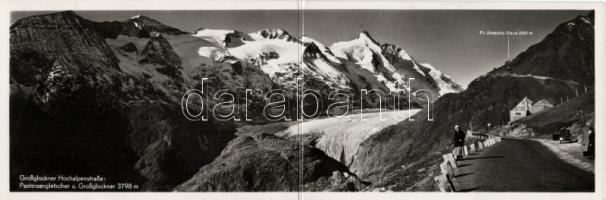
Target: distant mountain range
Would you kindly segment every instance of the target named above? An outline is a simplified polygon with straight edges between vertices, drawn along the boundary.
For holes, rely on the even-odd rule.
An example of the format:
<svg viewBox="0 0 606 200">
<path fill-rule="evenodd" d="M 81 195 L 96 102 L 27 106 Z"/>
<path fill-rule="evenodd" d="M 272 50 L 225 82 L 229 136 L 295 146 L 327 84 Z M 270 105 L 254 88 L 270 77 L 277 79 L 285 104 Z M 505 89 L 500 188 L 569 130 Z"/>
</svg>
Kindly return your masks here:
<svg viewBox="0 0 606 200">
<path fill-rule="evenodd" d="M 139 183 L 144 190 L 249 191 L 267 190 L 297 191 L 300 178 L 308 190 L 358 190 L 369 185 L 365 180 L 381 183 L 381 177 L 406 164 L 429 158 L 448 145 L 451 127 L 455 124 L 472 124 L 498 123 L 504 120 L 509 107 L 524 96 L 554 100 L 584 86 L 593 88 L 593 13 L 562 24 L 551 34 L 510 62 L 473 81 L 466 90 L 430 64 L 420 63 L 399 46 L 376 41 L 366 30 L 351 40 L 326 45 L 309 37 L 298 38 L 281 29 L 265 29 L 250 34 L 235 30 L 200 29 L 193 33 L 188 33 L 144 16 L 135 16 L 124 21 L 96 22 L 85 19 L 70 11 L 21 18 L 10 27 L 10 156 L 11 190 L 16 189 L 19 173 L 95 175 L 105 174 L 109 180 Z M 318 90 L 324 96 L 335 90 L 343 90 L 358 98 L 362 89 L 377 89 L 386 93 L 424 91 L 432 98 L 410 96 L 411 108 L 425 108 L 414 117 L 417 122 L 402 122 L 377 133 L 364 141 L 347 166 L 312 145 L 302 147 L 292 138 L 284 138 L 269 134 L 235 133 L 244 124 L 211 119 L 207 122 L 188 121 L 181 113 L 181 98 L 186 90 L 200 87 L 202 78 L 208 78 L 209 92 L 229 89 L 243 95 L 244 89 L 282 89 L 289 92 L 288 101 L 292 101 L 297 79 L 302 78 L 306 88 Z M 255 122 L 265 124 L 260 114 L 267 100 L 260 95 L 252 97 L 248 110 Z M 376 109 L 375 98 L 352 103 Z M 432 103 L 432 113 L 436 122 L 427 122 L 427 103 Z M 216 105 L 216 99 L 209 97 L 202 100 L 209 106 Z M 383 99 L 388 108 L 395 108 L 393 101 Z M 409 103 L 404 94 L 402 107 Z M 220 180 L 210 179 L 204 174 L 210 174 Z M 245 102 L 236 102 L 238 107 L 244 106 Z M 306 152 L 302 157 L 298 153 L 300 149 Z M 411 85 L 408 78 L 415 78 Z"/>
<path fill-rule="evenodd" d="M 199 37 L 214 44 L 214 47 L 201 47 L 198 52 L 202 56 L 210 58 L 217 62 L 243 62 L 258 68 L 267 73 L 276 84 L 283 85 L 288 88 L 294 88 L 295 82 L 295 77 L 301 77 L 308 81 L 316 81 L 330 88 L 339 89 L 379 89 L 386 92 L 393 91 L 415 91 L 421 89 L 429 90 L 436 98 L 443 94 L 462 91 L 462 87 L 456 83 L 448 76 L 428 64 L 421 64 L 416 61 L 400 47 L 390 44 L 382 44 L 373 39 L 367 31 L 361 32 L 358 37 L 350 41 L 338 42 L 328 46 L 309 37 L 298 39 L 282 29 L 268 29 L 248 34 L 234 30 L 222 30 L 202 29 L 194 33 L 194 37 Z M 408 86 L 408 78 L 414 78 L 413 84 Z"/>
</svg>

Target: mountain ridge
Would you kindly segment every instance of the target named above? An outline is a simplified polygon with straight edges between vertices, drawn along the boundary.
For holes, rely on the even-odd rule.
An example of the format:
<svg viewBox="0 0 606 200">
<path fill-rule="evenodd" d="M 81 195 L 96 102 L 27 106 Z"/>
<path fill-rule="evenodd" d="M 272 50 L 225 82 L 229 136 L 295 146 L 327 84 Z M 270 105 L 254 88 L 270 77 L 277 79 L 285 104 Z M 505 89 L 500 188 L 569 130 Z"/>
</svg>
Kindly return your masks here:
<svg viewBox="0 0 606 200">
<path fill-rule="evenodd" d="M 325 59 L 332 61 L 326 65 L 331 65 L 343 72 L 347 73 L 344 67 L 337 65 L 344 65 L 335 57 L 335 48 L 327 46 L 307 36 L 303 36 L 301 39 L 297 39 L 289 34 L 286 30 L 275 28 L 264 29 L 247 34 L 236 30 L 217 30 L 205 28 L 197 31 L 194 35 L 216 44 L 219 49 L 229 50 L 231 48 L 241 47 L 242 44 L 250 44 L 248 46 L 268 40 L 285 40 L 284 46 L 292 42 L 291 47 L 284 47 L 292 49 L 294 52 L 288 55 L 299 54 L 297 48 L 303 49 L 302 55 L 306 55 L 305 51 L 308 45 L 312 43 L 325 49 L 319 51 Z M 402 68 L 411 67 L 417 68 L 415 72 L 408 72 L 408 74 L 417 73 L 421 73 L 415 75 L 416 79 L 415 81 L 422 82 L 416 89 L 425 88 L 436 94 L 434 99 L 443 94 L 450 92 L 458 92 L 463 88 L 447 76 L 442 77 L 450 80 L 439 85 L 439 80 L 431 80 L 435 78 L 426 73 L 421 71 L 415 61 L 405 53 L 408 57 L 406 59 L 415 64 L 412 66 L 401 66 Z M 381 60 L 374 59 L 372 65 L 377 65 L 382 70 L 393 71 L 391 64 L 380 55 L 386 52 L 379 50 L 384 46 L 396 46 L 389 43 L 381 44 L 371 36 L 367 30 L 361 32 L 353 41 L 358 40 L 362 41 L 367 40 L 369 44 L 374 44 L 374 56 Z M 403 83 L 401 86 L 392 81 L 399 79 L 401 83 L 406 81 L 400 75 L 396 75 L 396 78 L 392 78 L 391 72 L 384 72 L 388 74 L 376 72 L 375 67 L 366 66 L 364 68 L 368 69 L 371 73 L 380 73 L 376 75 L 379 81 L 386 81 L 387 85 L 378 88 L 388 88 L 385 92 L 401 90 L 396 88 L 403 87 Z M 225 41 L 232 41 L 228 36 L 232 33 L 237 33 L 250 36 L 249 39 L 237 40 L 241 42 L 238 46 L 231 46 Z M 357 88 L 365 89 L 369 86 L 358 85 Z M 206 52 L 201 55 L 210 57 L 211 53 Z M 350 59 L 349 57 L 341 54 L 341 59 Z M 347 40 L 330 45 L 332 46 L 339 43 L 349 42 Z M 265 48 L 262 43 L 261 46 L 253 48 Z M 446 88 L 441 88 L 443 85 L 450 85 Z M 357 66 L 356 63 L 348 62 Z M 304 47 L 295 47 L 300 45 Z M 364 65 L 369 65 L 372 63 L 368 63 Z M 294 62 L 298 59 L 293 59 Z M 372 86 L 370 88 L 377 88 Z"/>
<path fill-rule="evenodd" d="M 509 118 L 509 112 L 522 98 L 527 97 L 533 99 L 545 99 L 551 102 L 559 102 L 562 97 L 573 97 L 584 89 L 583 85 L 561 79 L 568 77 L 582 84 L 584 79 L 595 76 L 595 74 L 569 76 L 568 72 L 558 70 L 567 63 L 576 65 L 582 69 L 593 68 L 593 51 L 594 41 L 580 38 L 593 33 L 593 23 L 587 23 L 578 17 L 562 23 L 558 27 L 573 25 L 578 27 L 570 30 L 557 28 L 543 40 L 519 54 L 513 62 L 504 65 L 473 80 L 465 91 L 458 93 L 446 94 L 432 104 L 433 108 L 431 112 L 433 121 L 427 118 L 428 108 L 424 108 L 417 115 L 413 116 L 414 122 L 404 121 L 385 129 L 363 142 L 358 152 L 359 157 L 350 169 L 361 177 L 377 182 L 390 181 L 382 177 L 397 170 L 403 165 L 413 162 L 423 162 L 440 159 L 440 155 L 451 150 L 452 144 L 452 130 L 455 125 L 459 125 L 463 130 L 486 130 L 488 122 L 495 127 L 508 124 Z M 554 48 L 567 53 L 576 49 L 575 54 L 588 56 L 569 57 L 554 52 Z M 544 65 L 527 65 L 534 62 L 539 57 L 552 61 Z M 528 74 L 519 72 L 526 70 L 536 70 L 531 67 L 538 68 L 538 74 Z M 591 13 L 583 17 L 592 22 Z M 590 92 L 583 98 L 594 98 Z M 558 40 L 551 40 L 555 36 L 563 36 Z M 590 89 L 594 88 L 589 84 L 585 84 Z M 544 78 L 538 75 L 551 75 Z"/>
</svg>

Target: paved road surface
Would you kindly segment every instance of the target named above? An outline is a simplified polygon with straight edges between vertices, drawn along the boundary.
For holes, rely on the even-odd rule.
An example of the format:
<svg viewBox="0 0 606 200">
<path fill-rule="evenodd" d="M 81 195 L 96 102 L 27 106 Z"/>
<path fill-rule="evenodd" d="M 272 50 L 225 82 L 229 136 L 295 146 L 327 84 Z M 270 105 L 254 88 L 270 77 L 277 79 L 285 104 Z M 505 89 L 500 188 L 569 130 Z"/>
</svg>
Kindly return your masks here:
<svg viewBox="0 0 606 200">
<path fill-rule="evenodd" d="M 536 192 L 553 192 L 557 191 L 568 192 L 587 192 L 594 191 L 594 174 L 585 171 L 575 167 L 561 160 L 553 153 L 536 141 L 511 139 L 503 139 L 502 142 L 495 144 L 487 149 L 474 153 L 463 161 L 459 161 L 458 164 L 460 166 L 456 181 L 460 185 L 457 191 L 513 191 Z"/>
</svg>

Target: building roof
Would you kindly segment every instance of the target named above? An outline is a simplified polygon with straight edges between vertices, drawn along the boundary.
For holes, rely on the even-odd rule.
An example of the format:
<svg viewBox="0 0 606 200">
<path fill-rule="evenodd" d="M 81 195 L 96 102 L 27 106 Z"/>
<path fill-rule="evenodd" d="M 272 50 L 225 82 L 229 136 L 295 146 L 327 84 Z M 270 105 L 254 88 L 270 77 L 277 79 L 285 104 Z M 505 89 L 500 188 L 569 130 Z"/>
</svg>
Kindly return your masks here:
<svg viewBox="0 0 606 200">
<path fill-rule="evenodd" d="M 553 106 L 553 104 L 547 100 L 543 99 L 542 99 L 538 101 L 533 104 L 534 105 L 546 105 Z"/>
<path fill-rule="evenodd" d="M 514 110 L 526 109 L 532 106 L 533 105 L 533 101 L 528 98 L 529 97 L 524 97 L 514 108 Z"/>
</svg>

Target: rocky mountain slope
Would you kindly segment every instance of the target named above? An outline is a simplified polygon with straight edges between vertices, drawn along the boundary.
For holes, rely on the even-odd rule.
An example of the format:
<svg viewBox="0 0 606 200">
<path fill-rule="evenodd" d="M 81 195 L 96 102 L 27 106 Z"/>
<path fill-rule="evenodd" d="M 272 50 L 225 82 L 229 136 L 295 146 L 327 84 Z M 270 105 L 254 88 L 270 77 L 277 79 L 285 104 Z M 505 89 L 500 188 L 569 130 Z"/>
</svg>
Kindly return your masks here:
<svg viewBox="0 0 606 200">
<path fill-rule="evenodd" d="M 288 140 L 271 134 L 258 134 L 260 135 L 238 137 L 230 142 L 221 155 L 213 162 L 201 168 L 199 172 L 186 182 L 176 187 L 176 191 L 289 191 L 312 190 L 355 191 L 364 184 L 342 164 L 326 155 L 320 150 L 301 144 L 297 141 Z M 300 181 L 305 185 L 299 185 Z"/>
<path fill-rule="evenodd" d="M 449 150 L 452 146 L 452 128 L 457 124 L 466 129 L 470 129 L 469 124 L 473 125 L 473 130 L 484 129 L 487 123 L 491 123 L 496 126 L 503 125 L 508 122 L 509 112 L 523 97 L 527 96 L 532 99 L 546 99 L 554 103 L 559 102 L 561 97 L 574 96 L 577 89 L 582 90 L 586 85 L 591 91 L 593 87 L 594 67 L 593 37 L 594 15 L 592 11 L 587 15 L 577 17 L 560 25 L 540 42 L 532 46 L 518 56 L 512 61 L 472 81 L 465 91 L 454 94 L 446 94 L 433 103 L 433 122 L 427 119 L 427 109 L 422 110 L 414 116 L 415 122 L 404 121 L 383 130 L 362 143 L 357 158 L 349 169 L 361 177 L 374 182 L 381 182 L 383 177 L 409 163 L 413 163 L 439 159 L 439 152 Z"/>
<path fill-rule="evenodd" d="M 502 67 L 492 73 L 497 73 L 501 72 L 506 73 L 522 75 L 529 75 L 548 77 L 561 80 L 569 81 L 573 81 L 582 85 L 593 86 L 594 82 L 592 78 L 595 73 L 593 60 L 594 56 L 594 45 L 592 45 L 594 40 L 594 18 L 593 13 L 586 16 L 579 17 L 561 24 L 551 33 L 539 43 L 532 46 L 512 60 L 508 66 Z"/>
<path fill-rule="evenodd" d="M 233 126 L 225 125 L 217 126 L 213 123 L 195 123 L 182 119 L 177 101 L 187 87 L 181 76 L 181 67 L 172 47 L 163 39 L 162 34 L 171 34 L 174 29 L 168 29 L 169 33 L 162 33 L 163 29 L 146 41 L 145 49 L 133 44 L 122 46 L 113 46 L 105 40 L 112 40 L 108 35 L 119 35 L 128 28 L 104 29 L 104 33 L 98 31 L 103 25 L 85 19 L 70 11 L 50 14 L 29 17 L 17 21 L 10 29 L 11 65 L 11 161 L 16 164 L 11 166 L 11 175 L 35 173 L 92 175 L 106 174 L 110 180 L 144 183 L 145 189 L 156 190 L 166 190 L 195 172 L 200 166 L 211 161 L 233 136 Z M 164 138 L 171 140 L 170 146 L 154 145 L 163 142 Z M 156 154 L 170 154 L 170 157 L 152 156 Z"/>
</svg>

